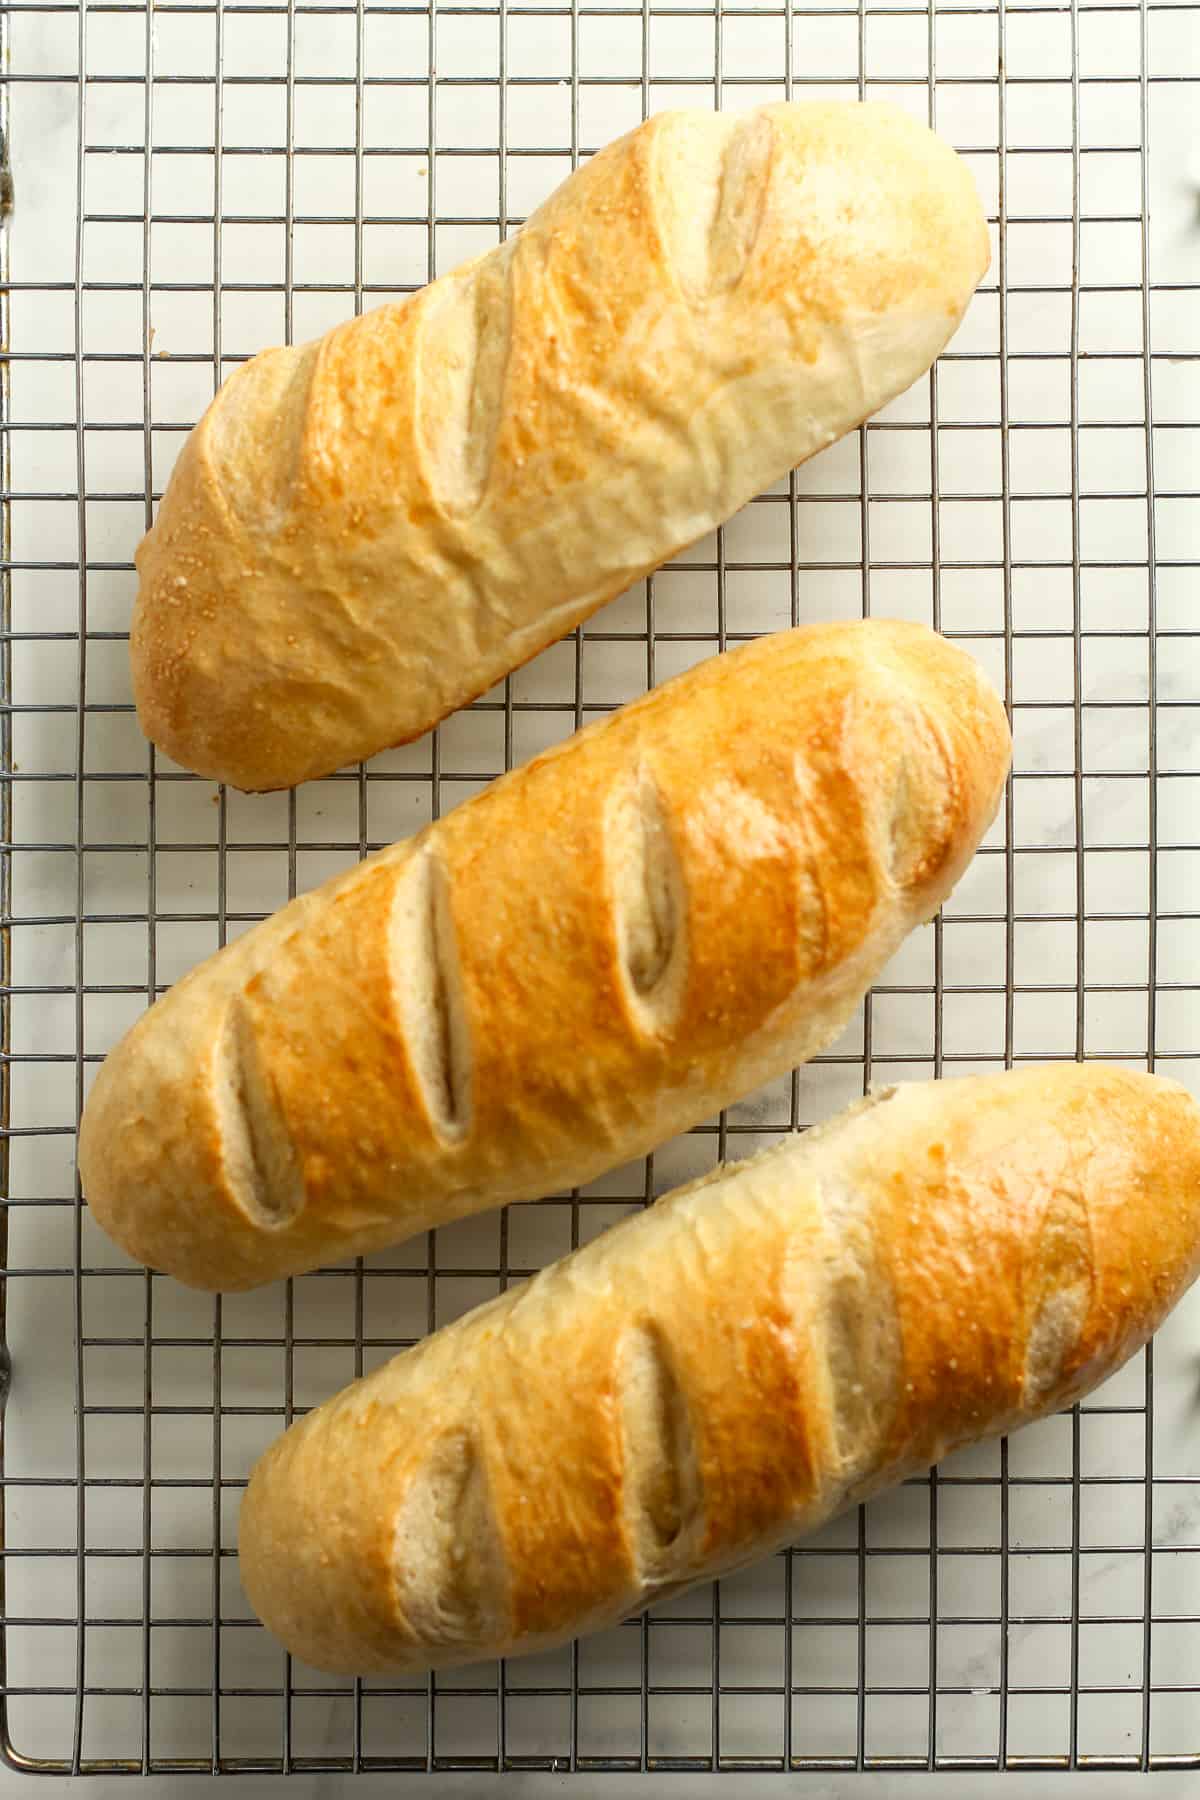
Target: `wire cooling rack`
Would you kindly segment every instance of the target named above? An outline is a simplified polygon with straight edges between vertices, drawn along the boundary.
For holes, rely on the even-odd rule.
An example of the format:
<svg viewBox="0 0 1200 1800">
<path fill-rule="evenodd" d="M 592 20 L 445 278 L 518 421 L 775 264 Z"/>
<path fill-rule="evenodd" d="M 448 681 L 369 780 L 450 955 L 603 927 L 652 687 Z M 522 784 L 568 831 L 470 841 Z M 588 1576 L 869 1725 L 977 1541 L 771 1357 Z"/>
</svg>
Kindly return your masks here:
<svg viewBox="0 0 1200 1800">
<path fill-rule="evenodd" d="M 287 1420 L 402 1346 L 698 1170 L 828 1114 L 870 1082 L 1101 1054 L 1199 1081 L 1200 679 L 1195 570 L 1200 240 L 1184 162 L 1200 57 L 1193 10 L 1155 4 L 676 6 L 386 3 L 4 0 L 6 115 L 16 201 L 4 242 L 3 476 L 5 1324 L 13 1371 L 4 1442 L 3 1749 L 20 1770 L 1200 1766 L 1200 1305 L 1183 1306 L 1153 1347 L 1081 1410 L 965 1456 L 760 1566 L 560 1653 L 401 1684 L 335 1682 L 282 1657 L 242 1598 L 234 1546 L 239 1495 L 254 1457 Z M 1011 703 L 1017 761 L 1004 813 L 940 921 L 905 945 L 851 1028 L 816 1064 L 585 1192 L 458 1225 L 394 1252 L 241 1298 L 202 1298 L 132 1266 L 94 1229 L 73 1185 L 73 1126 L 99 1058 L 154 993 L 284 899 L 466 797 L 499 771 L 698 658 L 763 629 L 866 611 L 920 617 L 965 642 Z M 934 123 L 968 155 L 996 230 L 994 265 L 952 349 L 911 393 L 423 742 L 287 796 L 248 798 L 193 779 L 147 750 L 131 717 L 125 647 L 134 549 L 187 428 L 233 363 L 421 283 L 509 231 L 579 158 L 653 109 L 823 94 L 887 96 Z"/>
</svg>

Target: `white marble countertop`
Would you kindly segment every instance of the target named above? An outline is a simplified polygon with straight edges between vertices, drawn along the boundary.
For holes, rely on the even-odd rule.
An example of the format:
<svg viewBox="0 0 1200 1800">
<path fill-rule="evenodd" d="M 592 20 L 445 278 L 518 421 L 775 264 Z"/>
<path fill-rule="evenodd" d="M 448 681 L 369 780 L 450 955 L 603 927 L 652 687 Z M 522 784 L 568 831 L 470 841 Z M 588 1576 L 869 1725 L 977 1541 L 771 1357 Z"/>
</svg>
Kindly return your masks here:
<svg viewBox="0 0 1200 1800">
<path fill-rule="evenodd" d="M 993 1800 L 997 1775 L 870 1774 L 762 1776 L 727 1773 L 716 1775 L 550 1775 L 510 1772 L 503 1775 L 445 1773 L 414 1778 L 411 1790 L 455 1800 L 495 1800 L 578 1800 L 582 1795 L 607 1800 L 670 1800 L 671 1795 L 747 1800 L 779 1790 L 802 1800 L 917 1800 L 917 1796 L 946 1792 L 958 1800 Z M 321 1775 L 227 1778 L 218 1788 L 268 1800 L 371 1800 L 409 1791 L 398 1776 L 369 1774 L 357 1776 Z M 1054 1773 L 1005 1775 L 1002 1790 L 1006 1800 L 1051 1800 L 1065 1792 L 1073 1800 L 1123 1800 L 1143 1778 L 1084 1771 L 1071 1776 Z M 54 1795 L 85 1794 L 88 1800 L 120 1800 L 129 1790 L 129 1777 L 91 1777 L 73 1781 L 62 1777 L 38 1781 L 33 1792 Z M 150 1777 L 138 1781 L 137 1793 L 153 1800 L 188 1800 L 213 1791 L 210 1777 Z M 1194 1800 L 1200 1789 L 1200 1773 L 1160 1772 L 1144 1779 L 1154 1800 Z M 0 1794 L 30 1792 L 26 1778 L 0 1768 Z"/>
</svg>

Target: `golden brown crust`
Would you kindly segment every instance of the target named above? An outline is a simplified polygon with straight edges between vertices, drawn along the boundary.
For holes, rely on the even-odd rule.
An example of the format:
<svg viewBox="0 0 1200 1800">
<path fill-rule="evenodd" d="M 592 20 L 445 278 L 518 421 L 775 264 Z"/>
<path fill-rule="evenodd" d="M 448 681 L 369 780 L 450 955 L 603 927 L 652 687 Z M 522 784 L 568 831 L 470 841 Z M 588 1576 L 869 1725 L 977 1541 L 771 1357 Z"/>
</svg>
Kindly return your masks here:
<svg viewBox="0 0 1200 1800">
<path fill-rule="evenodd" d="M 645 1151 L 807 1057 L 837 1034 L 873 977 L 912 926 L 931 915 L 960 874 L 999 803 L 1010 747 L 1002 706 L 969 657 L 921 626 L 877 621 L 783 632 L 707 662 L 505 778 L 424 832 L 297 901 L 190 975 L 135 1026 L 102 1067 L 81 1123 L 80 1163 L 86 1195 L 99 1222 L 139 1259 L 199 1286 L 241 1288 L 376 1247 L 476 1210 L 571 1187 Z"/>
<path fill-rule="evenodd" d="M 864 1494 L 927 1466 L 947 1451 L 1066 1406 L 1105 1378 L 1146 1340 L 1200 1269 L 1200 1108 L 1176 1083 L 1103 1065 L 1062 1064 L 949 1082 L 911 1084 L 664 1200 L 342 1392 L 283 1435 L 259 1462 L 243 1505 L 239 1535 L 243 1584 L 260 1617 L 306 1662 L 334 1671 L 416 1670 L 544 1647 L 643 1607 L 663 1588 L 701 1580 L 814 1527 Z M 466 1445 L 474 1507 L 468 1532 L 460 1493 L 437 1472 L 446 1444 Z M 642 1435 L 623 1440 L 617 1421 L 631 1382 L 631 1354 L 658 1364 L 634 1395 Z M 871 1315 L 891 1323 L 854 1357 L 842 1358 L 845 1331 L 863 1333 Z M 431 1479 L 445 1501 L 432 1532 L 413 1509 Z M 656 1457 L 666 1462 L 653 1488 L 644 1479 Z"/>
<path fill-rule="evenodd" d="M 588 162 L 503 246 L 401 303 L 350 320 L 313 345 L 268 351 L 230 377 L 188 441 L 137 559 L 141 585 L 130 638 L 135 693 L 146 735 L 187 768 L 249 788 L 283 787 L 419 735 L 907 386 L 929 366 L 956 325 L 988 261 L 987 232 L 970 174 L 947 146 L 890 106 L 818 104 L 768 106 L 743 115 L 662 113 Z"/>
</svg>

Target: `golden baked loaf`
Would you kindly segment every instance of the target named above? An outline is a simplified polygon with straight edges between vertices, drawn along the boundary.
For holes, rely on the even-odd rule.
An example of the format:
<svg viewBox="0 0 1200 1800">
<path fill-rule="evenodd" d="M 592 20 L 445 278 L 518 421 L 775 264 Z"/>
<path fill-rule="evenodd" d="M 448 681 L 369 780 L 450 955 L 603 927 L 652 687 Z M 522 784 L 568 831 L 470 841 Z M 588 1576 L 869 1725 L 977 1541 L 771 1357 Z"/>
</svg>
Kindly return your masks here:
<svg viewBox="0 0 1200 1800">
<path fill-rule="evenodd" d="M 1141 1346 L 1200 1270 L 1200 1108 L 1176 1083 L 1103 1065 L 1067 1064 L 883 1091 L 823 1127 L 684 1188 L 399 1356 L 293 1425 L 257 1464 L 241 1512 L 242 1584 L 260 1617 L 304 1662 L 332 1671 L 422 1670 L 549 1647 L 769 1551 L 884 1486 L 924 1469 L 953 1449 L 1063 1408 L 1097 1385 Z"/>
<path fill-rule="evenodd" d="M 186 444 L 137 560 L 141 583 L 131 633 L 133 683 L 143 731 L 183 766 L 249 790 L 284 787 L 421 734 L 903 390 L 927 369 L 954 330 L 989 260 L 988 236 L 971 173 L 947 145 L 889 105 L 782 104 L 730 115 L 685 111 L 660 114 L 582 166 L 506 243 L 399 304 L 383 306 L 302 347 L 267 350 L 229 378 Z"/>
<path fill-rule="evenodd" d="M 425 830 L 299 899 L 191 973 L 134 1025 L 101 1068 L 81 1122 L 80 1161 L 84 1190 L 98 1222 L 137 1258 L 197 1286 L 240 1288 L 366 1251 L 471 1212 L 573 1186 L 648 1150 L 830 1042 L 909 929 L 932 914 L 964 868 L 998 804 L 1011 748 L 1002 705 L 971 658 L 922 626 L 879 621 L 796 629 L 708 661 L 509 775 Z"/>
</svg>

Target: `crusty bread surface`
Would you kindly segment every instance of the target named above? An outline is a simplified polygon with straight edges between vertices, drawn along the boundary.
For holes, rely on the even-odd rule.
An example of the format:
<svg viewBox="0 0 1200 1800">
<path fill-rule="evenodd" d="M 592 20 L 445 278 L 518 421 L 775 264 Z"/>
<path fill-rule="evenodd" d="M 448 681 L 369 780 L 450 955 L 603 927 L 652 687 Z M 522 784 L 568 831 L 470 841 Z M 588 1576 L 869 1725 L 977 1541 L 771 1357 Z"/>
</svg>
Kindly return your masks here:
<svg viewBox="0 0 1200 1800">
<path fill-rule="evenodd" d="M 766 106 L 741 114 L 661 113 L 581 167 L 509 241 L 398 304 L 384 305 L 303 346 L 267 350 L 231 376 L 188 439 L 137 559 L 140 581 L 130 640 L 135 697 L 145 734 L 184 767 L 247 789 L 282 788 L 421 734 L 903 390 L 928 368 L 956 326 L 989 259 L 988 236 L 971 174 L 950 147 L 888 105 L 813 103 Z"/>
<path fill-rule="evenodd" d="M 191 973 L 139 1020 L 102 1065 L 82 1118 L 79 1168 L 97 1221 L 136 1258 L 200 1287 L 242 1288 L 369 1250 L 486 1207 L 570 1188 L 646 1151 L 804 1059 L 835 1037 L 904 935 L 933 914 L 962 871 L 999 803 L 1011 748 L 1002 705 L 969 655 L 919 625 L 876 621 L 792 630 L 709 660 L 499 781 L 431 826 L 293 903 Z"/>
<path fill-rule="evenodd" d="M 1200 1268 L 1200 1108 L 1175 1082 L 1103 1065 L 1067 1064 L 886 1090 L 822 1127 L 679 1191 L 399 1356 L 293 1425 L 260 1459 L 241 1510 L 242 1583 L 259 1616 L 303 1662 L 339 1672 L 414 1671 L 546 1648 L 764 1553 L 959 1447 L 1065 1407 L 1093 1388 L 1142 1345 Z"/>
</svg>

